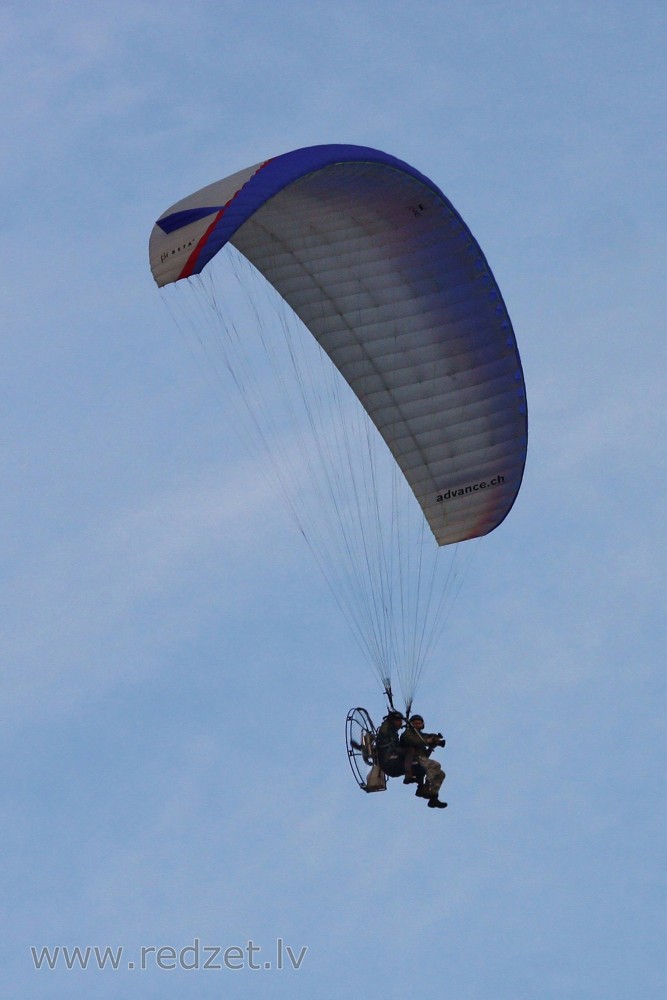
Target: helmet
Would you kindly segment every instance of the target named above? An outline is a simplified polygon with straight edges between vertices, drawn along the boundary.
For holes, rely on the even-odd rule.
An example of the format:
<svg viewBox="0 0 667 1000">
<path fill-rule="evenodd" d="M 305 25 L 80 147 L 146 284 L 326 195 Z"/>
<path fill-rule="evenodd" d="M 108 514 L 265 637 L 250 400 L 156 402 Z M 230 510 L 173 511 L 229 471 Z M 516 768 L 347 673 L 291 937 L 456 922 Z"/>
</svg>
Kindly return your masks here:
<svg viewBox="0 0 667 1000">
<path fill-rule="evenodd" d="M 413 723 L 416 721 L 420 721 L 424 724 L 424 720 L 422 716 L 418 714 L 415 714 L 411 716 L 409 722 Z"/>
</svg>

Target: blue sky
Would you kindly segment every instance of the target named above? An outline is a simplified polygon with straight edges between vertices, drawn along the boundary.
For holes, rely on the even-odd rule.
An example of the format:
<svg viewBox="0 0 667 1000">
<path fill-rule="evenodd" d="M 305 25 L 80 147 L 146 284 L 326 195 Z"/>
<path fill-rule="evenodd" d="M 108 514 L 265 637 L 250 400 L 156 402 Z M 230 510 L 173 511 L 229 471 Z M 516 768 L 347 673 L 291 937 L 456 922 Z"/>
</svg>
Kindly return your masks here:
<svg viewBox="0 0 667 1000">
<path fill-rule="evenodd" d="M 43 998 L 377 997 L 392 1000 L 435 990 L 452 1000 L 659 998 L 665 995 L 664 491 L 665 11 L 661 2 L 617 3 L 212 3 L 9 3 L 2 10 L 4 244 L 2 364 L 2 572 L 3 916 L 1 959 L 6 996 Z M 522 492 L 507 522 L 473 547 L 469 570 L 418 702 L 429 723 L 445 732 L 448 810 L 432 816 L 396 781 L 384 795 L 362 796 L 343 759 L 342 722 L 354 703 L 381 715 L 381 696 L 288 515 L 266 489 L 258 457 L 245 450 L 180 338 L 148 271 L 147 239 L 157 215 L 188 192 L 277 153 L 319 142 L 353 142 L 387 150 L 433 178 L 465 218 L 493 266 L 515 326 L 529 391 L 529 458 Z M 277 939 L 306 954 L 299 969 L 129 970 L 143 947 L 258 947 L 272 963 Z M 30 947 L 124 947 L 120 970 L 34 970 Z"/>
</svg>

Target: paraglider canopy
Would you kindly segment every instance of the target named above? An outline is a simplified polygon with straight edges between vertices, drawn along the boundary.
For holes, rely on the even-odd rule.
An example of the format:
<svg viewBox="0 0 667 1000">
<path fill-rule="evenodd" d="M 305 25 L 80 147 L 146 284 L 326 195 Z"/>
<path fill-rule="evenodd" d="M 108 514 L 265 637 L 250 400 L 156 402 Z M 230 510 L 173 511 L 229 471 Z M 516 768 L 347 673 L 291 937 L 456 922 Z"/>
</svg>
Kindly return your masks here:
<svg viewBox="0 0 667 1000">
<path fill-rule="evenodd" d="M 296 150 L 255 165 L 204 188 L 173 205 L 157 221 L 150 240 L 151 269 L 159 286 L 198 274 L 226 243 L 231 243 L 247 257 L 287 301 L 346 379 L 385 441 L 412 490 L 439 546 L 483 535 L 500 525 L 514 503 L 522 478 L 527 446 L 527 423 L 524 382 L 512 326 L 499 289 L 481 249 L 456 210 L 437 186 L 405 162 L 377 150 L 351 145 L 325 145 Z"/>
</svg>

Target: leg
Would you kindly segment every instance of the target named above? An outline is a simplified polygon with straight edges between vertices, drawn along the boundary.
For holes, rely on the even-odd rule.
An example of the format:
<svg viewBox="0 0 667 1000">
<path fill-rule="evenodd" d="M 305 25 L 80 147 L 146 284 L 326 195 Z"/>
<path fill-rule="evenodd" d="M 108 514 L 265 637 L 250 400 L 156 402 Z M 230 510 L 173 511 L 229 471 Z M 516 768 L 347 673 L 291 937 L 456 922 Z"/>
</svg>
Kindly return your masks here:
<svg viewBox="0 0 667 1000">
<path fill-rule="evenodd" d="M 447 808 L 447 803 L 439 800 L 438 793 L 445 778 L 445 774 L 440 764 L 436 761 L 424 756 L 419 758 L 419 763 L 423 767 L 426 774 L 426 780 L 429 794 L 423 796 L 428 798 L 428 806 L 431 808 Z"/>
<path fill-rule="evenodd" d="M 420 761 L 426 773 L 426 777 L 433 794 L 436 798 L 445 779 L 445 773 L 438 761 L 423 757 Z"/>
<path fill-rule="evenodd" d="M 415 759 L 415 752 L 414 748 L 408 748 L 405 753 L 404 763 L 405 767 L 405 775 L 403 783 L 405 784 L 418 783 L 418 779 L 415 775 L 413 770 Z"/>
</svg>

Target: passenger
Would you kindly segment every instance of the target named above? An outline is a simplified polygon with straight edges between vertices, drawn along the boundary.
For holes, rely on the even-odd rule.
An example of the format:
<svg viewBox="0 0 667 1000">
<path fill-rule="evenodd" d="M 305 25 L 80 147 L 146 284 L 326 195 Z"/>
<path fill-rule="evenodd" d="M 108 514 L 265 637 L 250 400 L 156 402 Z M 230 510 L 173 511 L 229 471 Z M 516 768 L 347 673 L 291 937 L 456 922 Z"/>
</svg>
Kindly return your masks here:
<svg viewBox="0 0 667 1000">
<path fill-rule="evenodd" d="M 404 783 L 410 783 L 419 779 L 414 776 L 414 769 L 417 765 L 424 770 L 426 781 L 416 789 L 415 795 L 429 799 L 427 805 L 431 808 L 446 808 L 448 804 L 439 799 L 439 792 L 446 775 L 439 762 L 430 758 L 436 746 L 446 746 L 441 733 L 430 734 L 423 731 L 424 725 L 423 717 L 419 715 L 412 715 L 400 739 L 400 745 L 404 751 L 403 763 L 405 775 Z"/>
</svg>

